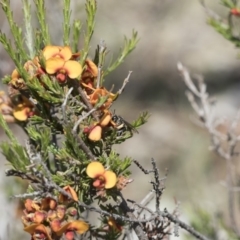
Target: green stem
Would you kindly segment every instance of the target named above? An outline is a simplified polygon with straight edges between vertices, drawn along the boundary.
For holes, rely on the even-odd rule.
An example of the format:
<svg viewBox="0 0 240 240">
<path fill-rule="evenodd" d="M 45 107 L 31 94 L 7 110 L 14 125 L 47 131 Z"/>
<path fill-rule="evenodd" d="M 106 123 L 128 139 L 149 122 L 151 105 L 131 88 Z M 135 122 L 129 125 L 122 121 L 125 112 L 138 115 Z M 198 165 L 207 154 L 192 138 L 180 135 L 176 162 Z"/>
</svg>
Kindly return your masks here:
<svg viewBox="0 0 240 240">
<path fill-rule="evenodd" d="M 64 15 L 63 31 L 63 41 L 64 45 L 65 45 L 69 46 L 70 44 L 70 29 L 71 31 L 70 24 L 70 15 L 71 17 L 70 4 L 71 0 L 64 0 L 63 17 Z"/>
</svg>

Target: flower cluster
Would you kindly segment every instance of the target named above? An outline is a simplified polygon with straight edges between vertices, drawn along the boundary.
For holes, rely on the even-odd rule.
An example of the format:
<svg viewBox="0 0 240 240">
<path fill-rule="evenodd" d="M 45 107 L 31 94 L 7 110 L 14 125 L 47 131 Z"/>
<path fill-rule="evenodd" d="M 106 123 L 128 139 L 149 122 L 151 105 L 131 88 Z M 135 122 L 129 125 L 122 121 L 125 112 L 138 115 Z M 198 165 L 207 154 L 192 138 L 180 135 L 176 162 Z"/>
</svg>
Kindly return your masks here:
<svg viewBox="0 0 240 240">
<path fill-rule="evenodd" d="M 30 234 L 32 240 L 50 240 L 65 239 L 70 240 L 84 238 L 118 239 L 122 233 L 123 226 L 130 224 L 124 220 L 128 209 L 117 201 L 121 198 L 121 190 L 132 181 L 129 177 L 131 173 L 129 169 L 132 162 L 131 157 L 121 157 L 114 149 L 114 145 L 122 142 L 133 135 L 134 129 L 145 123 L 147 114 L 143 114 L 133 123 L 134 127 L 110 109 L 114 102 L 123 91 L 130 76 L 130 72 L 117 92 L 104 86 L 105 77 L 122 63 L 130 52 L 135 48 L 137 41 L 137 34 L 134 30 L 131 39 L 125 38 L 124 45 L 118 57 L 109 64 L 106 63 L 108 50 L 103 42 L 96 48 L 95 55 L 90 60 L 89 53 L 94 28 L 97 0 L 87 0 L 85 5 L 87 16 L 84 34 L 81 34 L 81 21 L 77 19 L 70 23 L 71 16 L 70 1 L 64 1 L 63 16 L 63 39 L 52 39 L 46 20 L 44 1 L 35 1 L 38 25 L 38 29 L 25 28 L 27 37 L 25 38 L 21 29 L 14 21 L 9 3 L 0 4 L 9 21 L 14 40 L 10 45 L 5 35 L 0 32 L 1 42 L 17 67 L 3 79 L 8 88 L 8 93 L 0 92 L 0 124 L 4 129 L 10 141 L 0 145 L 3 154 L 12 168 L 6 171 L 7 176 L 16 176 L 28 181 L 27 193 L 18 196 L 24 200 L 22 219 L 25 231 Z M 6 122 L 14 122 L 22 128 L 28 139 L 23 147 L 16 138 Z M 93 223 L 87 222 L 88 212 L 100 213 L 100 222 L 98 226 Z M 26 23 L 30 23 L 27 19 L 31 14 L 31 7 L 28 3 L 23 6 Z M 62 42 L 64 46 L 52 45 L 51 42 Z M 80 48 L 79 43 L 84 43 Z"/>
<path fill-rule="evenodd" d="M 58 237 L 64 236 L 68 240 L 73 240 L 76 234 L 83 234 L 89 229 L 89 225 L 85 222 L 79 219 L 78 212 L 76 208 L 72 206 L 73 202 L 78 200 L 76 192 L 69 186 L 62 188 L 72 197 L 72 201 L 62 194 L 59 195 L 57 200 L 50 197 L 45 198 L 40 200 L 35 200 L 27 199 L 25 202 L 24 216 L 23 214 L 22 220 L 24 225 L 24 230 L 31 234 L 33 240 L 38 240 L 49 239 L 47 240 L 55 239 Z"/>
<path fill-rule="evenodd" d="M 55 127 L 56 124 L 60 133 L 66 136 L 66 125 L 62 124 L 62 108 L 58 106 L 63 103 L 64 95 L 70 88 L 74 89 L 70 93 L 69 98 L 77 100 L 67 107 L 66 111 L 68 119 L 64 122 L 69 122 L 74 125 L 77 119 L 83 118 L 87 111 L 94 110 L 96 114 L 84 119 L 76 133 L 77 137 L 82 138 L 89 149 L 95 148 L 101 141 L 105 141 L 108 136 L 112 133 L 112 129 L 118 129 L 115 122 L 110 108 L 118 96 L 102 86 L 101 78 L 102 74 L 101 70 L 94 62 L 89 59 L 85 60 L 83 66 L 77 61 L 81 54 L 72 52 L 69 46 L 49 46 L 44 47 L 33 60 L 29 60 L 24 64 L 22 69 L 14 69 L 8 82 L 8 87 L 9 99 L 4 93 L 0 92 L 0 109 L 5 119 L 9 122 L 24 122 L 23 126 L 30 126 L 31 134 L 35 133 L 31 127 L 31 123 L 37 125 L 35 119 L 45 121 L 47 126 Z M 73 157 L 66 149 L 63 159 L 61 158 L 65 170 L 76 171 L 84 174 L 80 176 L 82 181 L 76 181 L 72 176 L 66 175 L 66 183 L 73 187 L 67 186 L 63 190 L 71 195 L 71 200 L 61 193 L 57 196 L 52 192 L 50 196 L 45 198 L 39 197 L 33 200 L 29 199 L 25 201 L 24 215 L 22 217 L 25 231 L 31 234 L 32 239 L 57 239 L 63 236 L 64 238 L 69 240 L 74 239 L 74 235 L 84 233 L 89 230 L 89 225 L 85 222 L 79 219 L 80 210 L 73 204 L 80 198 L 84 203 L 84 196 L 90 202 L 94 201 L 93 194 L 97 198 L 103 200 L 114 195 L 116 191 L 121 191 L 128 183 L 128 179 L 124 176 L 124 172 L 130 164 L 128 160 L 126 160 L 122 169 L 118 166 L 123 161 L 116 155 L 111 162 L 101 157 L 101 154 L 95 154 L 94 160 L 86 153 L 86 159 L 79 160 L 80 166 L 74 167 L 65 160 Z M 105 221 L 108 230 L 121 231 L 121 225 L 113 218 L 111 217 Z M 61 99 L 56 103 L 51 100 L 52 96 L 57 96 Z M 51 109 L 58 110 L 60 108 L 59 115 L 52 115 Z M 75 143 L 70 143 L 66 137 L 66 144 L 75 148 Z M 35 136 L 39 137 L 39 132 L 31 138 L 36 140 Z M 46 147 L 44 151 L 50 151 Z M 45 98 L 48 93 L 49 99 Z M 93 193 L 86 197 L 89 192 Z M 31 119 L 32 115 L 37 117 Z M 81 104 L 85 106 L 82 109 Z"/>
<path fill-rule="evenodd" d="M 88 139 L 94 142 L 99 141 L 102 137 L 102 133 L 105 129 L 103 128 L 114 127 L 114 123 L 112 122 L 112 118 L 113 114 L 112 113 L 109 109 L 111 106 L 113 102 L 117 98 L 117 94 L 114 94 L 103 87 L 97 88 L 90 87 L 89 85 L 93 85 L 94 83 L 89 81 L 87 86 L 83 81 L 82 83 L 89 101 L 94 108 L 104 97 L 104 102 L 99 109 L 98 113 L 99 111 L 100 118 L 98 121 L 94 121 L 91 125 L 85 128 L 84 131 L 88 135 Z"/>
<path fill-rule="evenodd" d="M 82 71 L 82 67 L 80 63 L 76 60 L 79 56 L 79 53 L 73 54 L 69 46 L 63 46 L 65 47 L 58 46 L 46 46 L 39 55 L 34 58 L 33 60 L 29 60 L 24 64 L 23 68 L 26 73 L 26 76 L 21 76 L 18 70 L 14 69 L 11 75 L 11 79 L 8 84 L 8 93 L 12 101 L 13 107 L 13 117 L 18 121 L 26 121 L 30 117 L 38 113 L 37 112 L 35 105 L 31 100 L 25 97 L 29 95 L 27 84 L 27 82 L 36 79 L 45 87 L 42 81 L 42 77 L 47 75 L 53 81 L 57 81 L 61 84 L 67 83 L 68 79 L 77 79 L 81 75 Z"/>
<path fill-rule="evenodd" d="M 98 75 L 101 74 L 94 62 L 87 58 L 83 68 L 77 59 L 80 55 L 78 52 L 73 54 L 69 46 L 52 46 L 48 45 L 33 60 L 29 60 L 24 64 L 23 69 L 27 73 L 25 78 L 19 74 L 18 70 L 14 69 L 11 75 L 11 79 L 8 84 L 8 92 L 12 101 L 13 109 L 12 114 L 14 119 L 9 120 L 9 122 L 15 119 L 18 121 L 25 121 L 30 117 L 38 114 L 33 98 L 30 99 L 26 96 L 29 96 L 27 82 L 36 79 L 42 84 L 43 88 L 47 88 L 46 87 L 42 80 L 42 77 L 47 76 L 53 81 L 57 81 L 60 85 L 71 84 L 71 80 L 77 80 L 82 87 L 90 104 L 95 108 L 100 101 L 104 101 L 98 109 L 99 120 L 91 123 L 90 126 L 85 127 L 84 131 L 88 136 L 91 141 L 99 141 L 101 138 L 103 129 L 108 126 L 114 126 L 111 122 L 112 114 L 109 109 L 114 101 L 117 97 L 117 94 L 110 92 L 105 88 L 99 85 L 97 81 Z"/>
</svg>

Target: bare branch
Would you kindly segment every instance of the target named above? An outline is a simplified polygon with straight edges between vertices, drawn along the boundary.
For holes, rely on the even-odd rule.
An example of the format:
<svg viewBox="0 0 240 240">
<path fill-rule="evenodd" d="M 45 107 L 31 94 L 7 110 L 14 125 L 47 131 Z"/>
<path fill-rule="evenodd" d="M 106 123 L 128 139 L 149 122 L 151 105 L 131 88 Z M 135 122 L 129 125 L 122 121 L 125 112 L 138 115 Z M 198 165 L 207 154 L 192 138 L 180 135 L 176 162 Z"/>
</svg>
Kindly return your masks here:
<svg viewBox="0 0 240 240">
<path fill-rule="evenodd" d="M 165 207 L 164 212 L 162 215 L 167 218 L 172 222 L 176 224 L 180 227 L 184 229 L 195 237 L 200 240 L 209 240 L 209 239 L 198 232 L 188 225 L 183 222 L 179 220 L 168 212 L 166 208 Z"/>
<path fill-rule="evenodd" d="M 94 108 L 92 108 L 89 112 L 85 114 L 81 117 L 80 117 L 76 123 L 75 124 L 72 131 L 75 133 L 77 132 L 77 129 L 80 123 L 95 111 L 97 110 Z"/>
<path fill-rule="evenodd" d="M 89 111 L 90 111 L 94 108 L 93 107 L 87 98 L 86 94 L 85 93 L 81 87 L 82 86 L 78 86 L 78 88 L 77 88 L 80 95 L 83 101 L 86 105 Z M 93 118 L 97 121 L 99 121 L 99 117 L 97 115 L 95 111 L 93 111 L 92 114 Z"/>
<path fill-rule="evenodd" d="M 62 109 L 63 119 L 65 123 L 67 121 L 66 116 L 66 110 L 67 102 L 71 93 L 72 93 L 73 89 L 73 87 L 71 87 L 68 91 L 65 97 L 64 101 L 62 105 Z"/>
<path fill-rule="evenodd" d="M 211 137 L 212 145 L 212 150 L 215 150 L 216 153 L 226 161 L 226 180 L 228 195 L 228 202 L 229 214 L 231 225 L 236 234 L 240 237 L 240 232 L 237 225 L 235 213 L 236 213 L 235 207 L 234 196 L 234 191 L 232 191 L 235 182 L 234 177 L 234 169 L 232 161 L 236 154 L 235 149 L 239 140 L 240 140 L 240 136 L 235 135 L 236 128 L 239 122 L 240 116 L 239 111 L 236 117 L 233 121 L 227 133 L 224 134 L 217 130 L 218 125 L 223 120 L 214 119 L 212 104 L 209 99 L 209 95 L 207 92 L 207 87 L 202 77 L 197 75 L 198 89 L 195 85 L 189 74 L 188 70 L 180 63 L 178 65 L 178 69 L 186 85 L 190 91 L 187 95 L 189 101 L 192 107 L 199 117 L 202 122 L 209 133 Z M 200 102 L 198 105 L 194 96 L 194 94 Z M 227 149 L 222 147 L 223 143 L 227 145 Z"/>
<path fill-rule="evenodd" d="M 121 95 L 124 90 L 126 85 L 129 81 L 130 77 L 132 73 L 132 71 L 129 71 L 128 76 L 124 79 L 122 87 L 119 89 L 117 93 L 120 95 L 120 93 Z"/>
</svg>

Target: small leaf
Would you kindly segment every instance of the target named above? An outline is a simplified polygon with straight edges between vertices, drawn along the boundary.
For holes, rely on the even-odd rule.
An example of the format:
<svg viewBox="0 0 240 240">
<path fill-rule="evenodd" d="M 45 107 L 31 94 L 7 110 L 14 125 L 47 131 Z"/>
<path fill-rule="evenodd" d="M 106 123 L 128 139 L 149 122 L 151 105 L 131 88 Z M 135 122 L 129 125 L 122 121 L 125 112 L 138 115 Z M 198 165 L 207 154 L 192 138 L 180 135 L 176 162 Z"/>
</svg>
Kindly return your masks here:
<svg viewBox="0 0 240 240">
<path fill-rule="evenodd" d="M 145 112 L 141 113 L 137 120 L 136 120 L 131 124 L 136 128 L 146 123 L 148 119 L 150 116 L 148 113 L 149 112 Z"/>
<path fill-rule="evenodd" d="M 133 30 L 132 34 L 132 38 L 128 39 L 126 36 L 124 39 L 124 46 L 122 50 L 121 50 L 119 55 L 117 59 L 108 67 L 106 71 L 105 71 L 103 76 L 105 76 L 107 75 L 118 67 L 125 59 L 135 48 L 139 40 L 137 36 L 137 32 Z"/>
</svg>

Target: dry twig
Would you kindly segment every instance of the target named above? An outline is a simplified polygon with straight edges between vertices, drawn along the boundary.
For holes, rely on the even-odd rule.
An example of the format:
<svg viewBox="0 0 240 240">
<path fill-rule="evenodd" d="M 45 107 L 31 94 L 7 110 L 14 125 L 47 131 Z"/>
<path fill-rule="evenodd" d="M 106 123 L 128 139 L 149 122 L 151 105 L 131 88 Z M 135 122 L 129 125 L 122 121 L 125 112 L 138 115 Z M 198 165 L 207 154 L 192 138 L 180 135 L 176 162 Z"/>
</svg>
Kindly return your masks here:
<svg viewBox="0 0 240 240">
<path fill-rule="evenodd" d="M 207 87 L 202 77 L 197 76 L 197 84 L 194 83 L 187 69 L 180 63 L 178 63 L 178 70 L 181 75 L 184 82 L 188 88 L 187 97 L 192 107 L 198 116 L 200 120 L 204 125 L 210 135 L 212 144 L 212 148 L 221 158 L 225 159 L 226 165 L 226 182 L 228 193 L 228 205 L 230 221 L 231 226 L 236 234 L 240 237 L 240 232 L 236 220 L 236 214 L 233 188 L 235 188 L 234 184 L 235 182 L 234 175 L 233 158 L 237 155 L 235 149 L 240 139 L 240 137 L 235 135 L 236 128 L 239 122 L 239 112 L 236 116 L 226 134 L 221 133 L 217 128 L 217 123 L 222 122 L 214 116 L 213 111 L 212 103 L 209 98 L 209 94 L 207 92 Z M 227 148 L 223 148 L 223 144 L 227 144 Z"/>
</svg>

